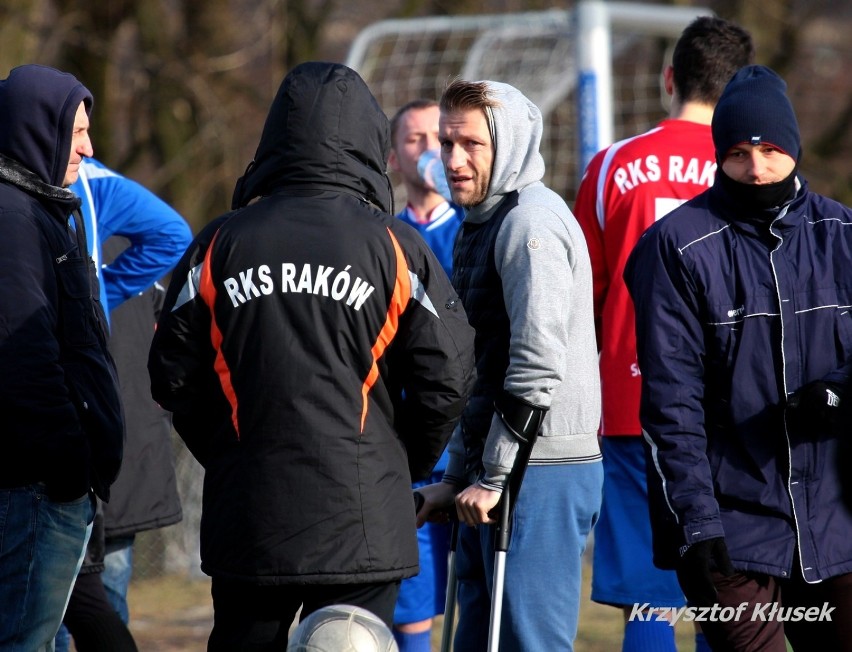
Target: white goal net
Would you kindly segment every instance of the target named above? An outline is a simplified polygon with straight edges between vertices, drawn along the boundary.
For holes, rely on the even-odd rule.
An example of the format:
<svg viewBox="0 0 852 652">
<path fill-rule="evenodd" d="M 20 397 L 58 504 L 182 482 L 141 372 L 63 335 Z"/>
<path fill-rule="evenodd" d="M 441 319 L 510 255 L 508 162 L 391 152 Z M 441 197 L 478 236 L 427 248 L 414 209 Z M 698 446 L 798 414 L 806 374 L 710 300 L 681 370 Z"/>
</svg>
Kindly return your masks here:
<svg viewBox="0 0 852 652">
<path fill-rule="evenodd" d="M 592 153 L 615 140 L 647 130 L 667 113 L 666 95 L 661 86 L 661 72 L 677 36 L 692 19 L 709 11 L 703 9 L 632 3 L 583 1 L 573 10 L 556 10 L 508 14 L 430 17 L 382 21 L 369 26 L 358 35 L 351 48 L 346 63 L 361 74 L 389 117 L 407 101 L 422 97 L 438 99 L 447 81 L 457 76 L 471 80 L 488 79 L 510 83 L 540 107 L 546 124 L 542 148 L 547 167 L 545 183 L 572 203 L 579 179 Z"/>
</svg>

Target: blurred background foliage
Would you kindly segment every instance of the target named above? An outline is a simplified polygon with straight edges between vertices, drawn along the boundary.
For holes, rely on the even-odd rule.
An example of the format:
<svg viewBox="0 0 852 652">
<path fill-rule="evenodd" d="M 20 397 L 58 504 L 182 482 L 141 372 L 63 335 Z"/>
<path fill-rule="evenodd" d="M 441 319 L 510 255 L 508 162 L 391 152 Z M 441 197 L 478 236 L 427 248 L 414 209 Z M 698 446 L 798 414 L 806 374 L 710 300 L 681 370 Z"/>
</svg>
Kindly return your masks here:
<svg viewBox="0 0 852 652">
<path fill-rule="evenodd" d="M 4 0 L 0 12 L 0 78 L 21 63 L 43 63 L 74 73 L 95 95 L 92 136 L 97 158 L 144 184 L 176 207 L 196 230 L 229 208 L 234 184 L 253 156 L 269 104 L 284 74 L 296 64 L 308 60 L 344 61 L 353 38 L 365 26 L 380 19 L 436 15 L 491 13 L 571 8 L 574 2 L 451 0 L 212 0 Z M 702 5 L 749 28 L 758 44 L 758 62 L 768 64 L 785 77 L 801 123 L 805 152 L 801 168 L 814 189 L 852 205 L 852 73 L 852 1 L 843 0 L 710 0 L 669 4 Z"/>
</svg>

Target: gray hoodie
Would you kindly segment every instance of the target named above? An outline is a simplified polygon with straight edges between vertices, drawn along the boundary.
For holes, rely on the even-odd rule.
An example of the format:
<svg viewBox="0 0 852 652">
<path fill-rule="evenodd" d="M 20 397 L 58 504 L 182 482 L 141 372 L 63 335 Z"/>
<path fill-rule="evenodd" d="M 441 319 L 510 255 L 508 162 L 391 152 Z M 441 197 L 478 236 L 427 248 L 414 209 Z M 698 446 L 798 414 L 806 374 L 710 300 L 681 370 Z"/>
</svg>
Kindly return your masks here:
<svg viewBox="0 0 852 652">
<path fill-rule="evenodd" d="M 545 168 L 539 149 L 543 128 L 540 110 L 511 85 L 488 81 L 490 93 L 501 105 L 489 111 L 489 126 L 495 146 L 491 180 L 485 201 L 466 212 L 465 222 L 482 223 L 490 219 L 507 194 L 518 190 L 518 204 L 505 218 L 496 237 L 494 259 L 502 284 L 503 295 L 511 327 L 509 361 L 503 388 L 515 396 L 545 409 L 549 407 L 529 464 L 540 465 L 590 462 L 600 459 L 597 434 L 600 418 L 600 383 L 593 315 L 592 271 L 583 233 L 564 201 L 541 182 Z M 493 416 L 483 455 L 484 487 L 500 490 L 513 466 L 519 445 L 497 414 Z M 460 482 L 464 474 L 464 447 L 460 427 L 456 428 L 449 445 L 450 461 L 444 477 L 448 481 Z"/>
</svg>

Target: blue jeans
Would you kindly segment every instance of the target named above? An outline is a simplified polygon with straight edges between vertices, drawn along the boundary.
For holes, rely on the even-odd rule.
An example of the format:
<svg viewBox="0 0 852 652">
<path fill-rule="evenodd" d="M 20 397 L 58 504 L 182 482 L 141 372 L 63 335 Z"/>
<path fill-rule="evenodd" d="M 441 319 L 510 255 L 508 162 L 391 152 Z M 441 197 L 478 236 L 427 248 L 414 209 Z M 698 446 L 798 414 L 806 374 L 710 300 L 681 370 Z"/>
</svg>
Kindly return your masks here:
<svg viewBox="0 0 852 652">
<path fill-rule="evenodd" d="M 129 612 L 127 602 L 128 589 L 132 574 L 132 570 L 134 535 L 124 537 L 108 538 L 106 543 L 104 563 L 105 567 L 101 577 L 110 603 L 119 614 L 125 624 L 129 623 Z"/>
<path fill-rule="evenodd" d="M 106 542 L 104 562 L 104 569 L 101 574 L 101 579 L 110 604 L 118 613 L 125 626 L 129 621 L 129 612 L 126 598 L 132 571 L 132 546 L 134 542 L 134 536 L 130 536 L 111 539 Z M 70 649 L 71 637 L 64 623 L 60 628 L 55 639 L 55 652 L 66 652 Z"/>
<path fill-rule="evenodd" d="M 94 515 L 94 502 L 88 495 L 68 503 L 57 503 L 48 499 L 41 484 L 17 488 L 0 490 L 0 648 L 6 652 L 53 652 L 54 638 L 60 625 L 75 578 L 81 566 Z"/>
<path fill-rule="evenodd" d="M 506 557 L 500 640 L 500 652 L 526 652 L 530 651 L 571 652 L 577 631 L 581 588 L 581 566 L 587 538 L 598 516 L 602 497 L 603 470 L 601 462 L 547 466 L 530 466 L 527 470 L 514 512 L 512 537 Z M 456 557 L 459 620 L 453 649 L 477 652 L 487 650 L 494 559 L 493 526 L 466 527 L 461 525 Z"/>
</svg>

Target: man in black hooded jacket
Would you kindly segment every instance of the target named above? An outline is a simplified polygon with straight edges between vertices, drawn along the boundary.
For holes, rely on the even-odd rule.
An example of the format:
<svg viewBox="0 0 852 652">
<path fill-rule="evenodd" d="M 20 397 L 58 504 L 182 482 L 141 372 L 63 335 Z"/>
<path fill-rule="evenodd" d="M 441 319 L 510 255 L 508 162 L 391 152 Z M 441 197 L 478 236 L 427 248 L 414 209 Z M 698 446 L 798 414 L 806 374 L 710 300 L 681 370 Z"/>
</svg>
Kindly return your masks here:
<svg viewBox="0 0 852 652">
<path fill-rule="evenodd" d="M 93 154 L 88 132 L 92 95 L 75 77 L 41 65 L 17 66 L 0 84 L 0 357 L 0 412 L 4 416 L 0 449 L 0 650 L 28 652 L 51 648 L 91 529 L 93 510 L 92 493 L 106 500 L 122 459 L 123 421 L 114 366 L 108 352 L 93 263 L 88 255 L 78 199 L 67 187 L 76 180 L 81 159 Z"/>
<path fill-rule="evenodd" d="M 176 430 L 205 469 L 201 539 L 202 569 L 213 578 L 214 625 L 208 650 L 236 650 L 251 640 L 253 650 L 283 650 L 289 625 L 301 605 L 302 617 L 328 604 L 350 603 L 373 611 L 390 626 L 400 580 L 419 572 L 411 481 L 429 476 L 464 406 L 473 376 L 473 331 L 440 263 L 415 230 L 393 216 L 391 187 L 385 172 L 390 145 L 389 122 L 360 76 L 340 64 L 305 63 L 288 73 L 272 105 L 254 161 L 236 186 L 233 211 L 217 219 L 200 233 L 174 271 L 148 361 L 154 398 L 172 413 Z"/>
</svg>

